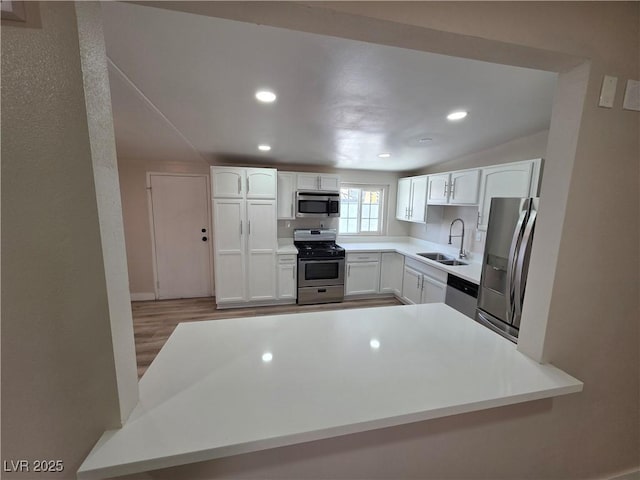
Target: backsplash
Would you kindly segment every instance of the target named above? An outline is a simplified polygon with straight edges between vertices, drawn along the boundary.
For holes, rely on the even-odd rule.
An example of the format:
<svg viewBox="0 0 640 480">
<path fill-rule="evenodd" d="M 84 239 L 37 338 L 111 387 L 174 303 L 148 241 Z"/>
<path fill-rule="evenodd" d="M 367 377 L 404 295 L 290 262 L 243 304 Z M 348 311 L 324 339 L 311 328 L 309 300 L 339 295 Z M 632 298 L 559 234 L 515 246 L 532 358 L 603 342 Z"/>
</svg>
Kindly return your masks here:
<svg viewBox="0 0 640 480">
<path fill-rule="evenodd" d="M 427 207 L 442 209 L 442 219 L 437 223 L 429 223 L 425 225 L 420 224 L 412 225 L 410 232 L 411 237 L 417 238 L 441 244 L 448 244 L 450 226 L 452 221 L 457 218 L 461 218 L 464 222 L 465 226 L 465 237 L 464 248 L 468 251 L 480 254 L 484 253 L 485 237 L 485 232 L 479 232 L 479 240 L 476 240 L 478 207 L 474 206 L 439 206 L 435 207 Z M 452 231 L 452 235 L 459 235 L 461 231 L 461 225 L 457 222 Z M 456 237 L 452 239 L 452 245 L 459 248 L 460 244 L 460 238 Z"/>
<path fill-rule="evenodd" d="M 277 227 L 278 238 L 293 238 L 293 233 L 294 229 L 326 228 L 333 229 L 338 229 L 339 218 L 335 217 L 319 218 L 306 217 L 293 220 L 278 220 Z"/>
</svg>

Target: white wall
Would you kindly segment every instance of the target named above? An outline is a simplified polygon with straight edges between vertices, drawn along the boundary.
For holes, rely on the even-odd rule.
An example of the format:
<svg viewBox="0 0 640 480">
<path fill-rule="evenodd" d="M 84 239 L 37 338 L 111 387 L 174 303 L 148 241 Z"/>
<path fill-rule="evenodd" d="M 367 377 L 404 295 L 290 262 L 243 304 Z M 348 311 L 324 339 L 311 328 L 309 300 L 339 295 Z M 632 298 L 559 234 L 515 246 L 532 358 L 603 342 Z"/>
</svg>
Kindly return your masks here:
<svg viewBox="0 0 640 480">
<path fill-rule="evenodd" d="M 2 459 L 58 459 L 64 463 L 64 472 L 54 478 L 74 478 L 78 467 L 105 429 L 117 428 L 125 415 L 119 403 L 103 245 L 94 179 L 94 165 L 109 163 L 109 144 L 101 142 L 103 132 L 91 131 L 87 120 L 110 123 L 110 112 L 89 106 L 104 86 L 97 78 L 89 91 L 84 89 L 76 11 L 74 3 L 26 2 L 28 24 L 15 24 L 2 21 L 2 44 L 2 296 Z M 10 474 L 3 472 L 2 478 L 33 478 L 34 473 Z M 95 22 L 95 11 L 88 11 L 79 22 Z M 91 60 L 84 57 L 82 63 L 91 70 Z"/>
</svg>

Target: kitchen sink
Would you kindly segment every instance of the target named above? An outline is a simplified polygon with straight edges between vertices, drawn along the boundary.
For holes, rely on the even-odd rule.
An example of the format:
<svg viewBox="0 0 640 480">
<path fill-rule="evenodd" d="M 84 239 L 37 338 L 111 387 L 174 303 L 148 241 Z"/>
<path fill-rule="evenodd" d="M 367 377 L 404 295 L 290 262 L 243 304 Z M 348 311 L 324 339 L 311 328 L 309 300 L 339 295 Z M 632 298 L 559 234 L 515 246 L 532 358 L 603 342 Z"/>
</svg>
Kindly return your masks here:
<svg viewBox="0 0 640 480">
<path fill-rule="evenodd" d="M 427 252 L 425 253 L 418 253 L 417 255 L 428 259 L 433 260 L 444 265 L 453 266 L 457 266 L 468 265 L 468 263 L 458 260 L 456 260 L 453 256 L 447 255 L 437 252 Z"/>
<path fill-rule="evenodd" d="M 461 261 L 453 259 L 449 260 L 439 260 L 438 262 L 444 265 L 453 266 L 459 266 L 468 265 L 468 263 Z"/>
<path fill-rule="evenodd" d="M 436 252 L 428 252 L 426 253 L 418 253 L 417 255 L 428 259 L 440 262 L 445 261 L 449 261 L 454 260 L 454 257 L 440 253 Z"/>
</svg>

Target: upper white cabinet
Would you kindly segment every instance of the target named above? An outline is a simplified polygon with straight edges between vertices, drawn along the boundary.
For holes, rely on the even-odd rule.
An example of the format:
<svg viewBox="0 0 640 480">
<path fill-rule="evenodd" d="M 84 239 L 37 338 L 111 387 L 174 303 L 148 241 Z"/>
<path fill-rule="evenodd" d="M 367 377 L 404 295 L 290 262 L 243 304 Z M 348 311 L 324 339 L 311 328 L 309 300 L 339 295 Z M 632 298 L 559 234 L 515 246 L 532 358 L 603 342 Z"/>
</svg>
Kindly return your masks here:
<svg viewBox="0 0 640 480">
<path fill-rule="evenodd" d="M 430 205 L 473 205 L 478 203 L 478 191 L 480 174 L 480 170 L 465 170 L 434 175 L 429 175 L 428 185 L 427 202 Z"/>
<path fill-rule="evenodd" d="M 478 229 L 486 231 L 491 203 L 491 198 L 496 197 L 522 197 L 537 196 L 540 173 L 541 159 L 537 159 L 526 161 L 507 164 L 490 167 L 482 169 L 480 185 L 480 194 L 478 218 Z"/>
<path fill-rule="evenodd" d="M 244 198 L 246 189 L 245 174 L 245 169 L 241 168 L 227 167 L 211 167 L 211 177 L 212 193 L 215 198 Z"/>
<path fill-rule="evenodd" d="M 277 188 L 277 174 L 275 169 L 261 168 L 212 167 L 211 168 L 211 174 L 212 194 L 214 198 L 239 198 L 262 199 L 275 199 Z"/>
<path fill-rule="evenodd" d="M 415 177 L 408 177 L 399 179 L 398 183 L 396 211 L 396 218 L 399 220 L 421 223 L 426 223 L 426 205 L 427 183 L 427 176 L 419 176 Z"/>
<path fill-rule="evenodd" d="M 295 203 L 296 179 L 296 173 L 292 172 L 277 172 L 277 218 L 280 220 L 291 220 L 295 219 Z"/>
<path fill-rule="evenodd" d="M 336 192 L 340 190 L 340 179 L 338 175 L 307 173 L 297 173 L 297 190 L 308 191 L 319 191 Z"/>
<path fill-rule="evenodd" d="M 276 199 L 277 183 L 277 172 L 275 169 L 257 168 L 246 168 L 246 199 Z"/>
</svg>

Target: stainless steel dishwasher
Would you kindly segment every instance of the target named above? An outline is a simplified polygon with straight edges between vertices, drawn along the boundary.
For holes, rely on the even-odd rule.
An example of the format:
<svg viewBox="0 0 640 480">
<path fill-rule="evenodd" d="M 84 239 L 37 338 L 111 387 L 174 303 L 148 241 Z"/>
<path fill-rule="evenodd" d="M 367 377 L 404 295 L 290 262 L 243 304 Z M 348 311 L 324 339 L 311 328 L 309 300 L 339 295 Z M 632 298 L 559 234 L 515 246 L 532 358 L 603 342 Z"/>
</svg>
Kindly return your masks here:
<svg viewBox="0 0 640 480">
<path fill-rule="evenodd" d="M 445 303 L 455 309 L 472 319 L 474 318 L 477 306 L 478 289 L 478 285 L 448 273 Z"/>
</svg>

